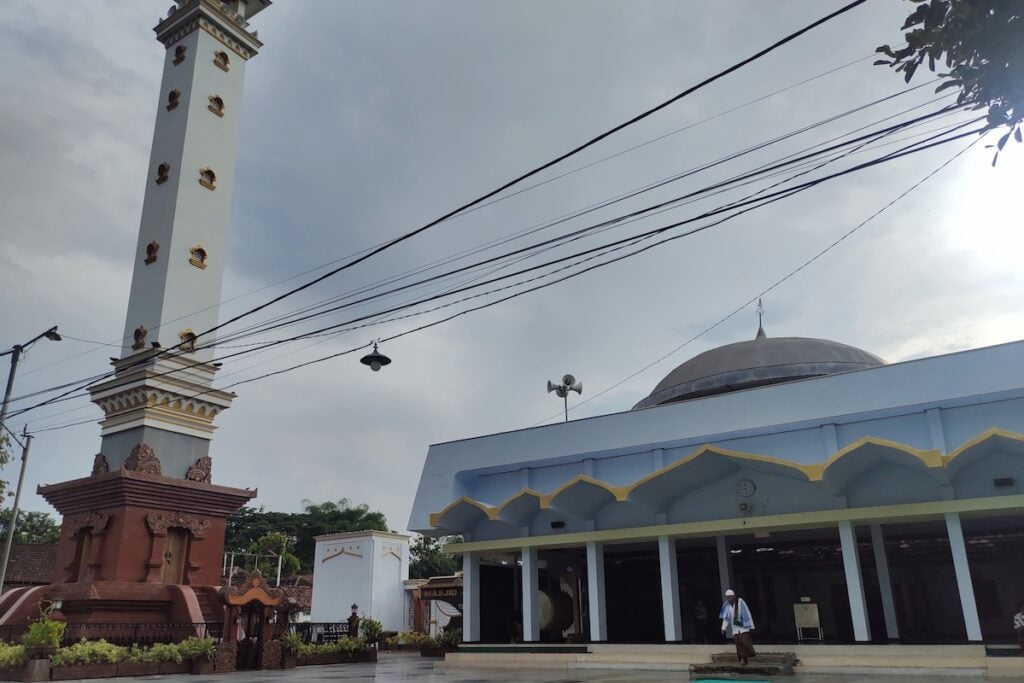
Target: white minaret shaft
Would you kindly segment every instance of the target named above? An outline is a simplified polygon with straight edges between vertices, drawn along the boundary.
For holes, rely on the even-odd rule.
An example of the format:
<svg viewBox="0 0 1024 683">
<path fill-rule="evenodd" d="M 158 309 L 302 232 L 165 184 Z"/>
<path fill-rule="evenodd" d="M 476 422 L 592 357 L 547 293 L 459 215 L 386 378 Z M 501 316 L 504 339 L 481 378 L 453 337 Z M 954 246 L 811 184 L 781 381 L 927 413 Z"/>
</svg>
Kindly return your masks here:
<svg viewBox="0 0 1024 683">
<path fill-rule="evenodd" d="M 269 0 L 179 0 L 154 30 L 166 53 L 125 329 L 125 340 L 114 378 L 91 388 L 92 400 L 104 410 L 101 453 L 96 456 L 96 469 L 127 468 L 208 483 L 210 470 L 209 447 L 216 415 L 228 407 L 235 395 L 212 389 L 214 350 L 203 346 L 213 342 L 213 335 L 191 339 L 217 325 L 228 238 L 237 138 L 245 65 L 262 45 L 247 20 L 270 4 Z"/>
<path fill-rule="evenodd" d="M 182 1 L 155 29 L 158 38 L 166 47 L 165 59 L 124 336 L 122 358 L 150 349 L 155 341 L 165 350 L 188 342 L 189 334 L 197 334 L 216 326 L 227 247 L 236 155 L 236 143 L 246 62 L 262 44 L 247 30 L 246 11 L 249 17 L 265 5 L 257 0 L 214 2 L 207 0 Z M 192 361 L 212 360 L 213 350 L 201 348 L 213 341 L 212 335 L 200 338 Z"/>
</svg>

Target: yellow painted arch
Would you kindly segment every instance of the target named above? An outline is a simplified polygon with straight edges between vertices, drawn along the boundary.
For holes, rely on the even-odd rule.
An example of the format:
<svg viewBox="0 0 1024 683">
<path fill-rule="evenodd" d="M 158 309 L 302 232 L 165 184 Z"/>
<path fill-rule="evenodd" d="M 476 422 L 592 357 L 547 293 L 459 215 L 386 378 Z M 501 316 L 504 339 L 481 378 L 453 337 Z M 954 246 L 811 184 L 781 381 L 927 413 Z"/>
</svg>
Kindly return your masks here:
<svg viewBox="0 0 1024 683">
<path fill-rule="evenodd" d="M 937 449 L 919 449 L 894 441 L 868 436 L 860 439 L 837 451 L 823 463 L 813 464 L 803 464 L 777 457 L 732 450 L 709 444 L 703 445 L 682 458 L 625 486 L 615 486 L 587 475 L 578 475 L 564 483 L 549 494 L 543 494 L 528 488 L 523 488 L 498 505 L 493 507 L 464 496 L 451 503 L 440 512 L 430 514 L 430 524 L 436 527 L 443 516 L 461 504 L 468 504 L 477 508 L 490 520 L 497 520 L 501 510 L 519 498 L 529 496 L 538 499 L 540 510 L 551 509 L 553 500 L 560 494 L 581 482 L 607 490 L 617 502 L 627 501 L 636 488 L 669 472 L 686 466 L 705 454 L 713 454 L 736 460 L 776 465 L 801 474 L 809 482 L 821 481 L 829 468 L 867 445 L 879 446 L 903 453 L 917 459 L 928 468 L 944 468 L 960 455 L 993 438 L 1005 438 L 1024 444 L 1024 435 L 1003 429 L 989 429 L 963 444 L 945 457 Z"/>
</svg>

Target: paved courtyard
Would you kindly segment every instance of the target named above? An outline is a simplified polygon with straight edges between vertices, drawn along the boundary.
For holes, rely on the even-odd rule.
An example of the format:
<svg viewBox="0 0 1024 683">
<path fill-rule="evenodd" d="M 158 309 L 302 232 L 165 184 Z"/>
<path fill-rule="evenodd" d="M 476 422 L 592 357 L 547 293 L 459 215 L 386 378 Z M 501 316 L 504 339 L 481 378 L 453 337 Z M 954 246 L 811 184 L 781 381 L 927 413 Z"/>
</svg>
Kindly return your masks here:
<svg viewBox="0 0 1024 683">
<path fill-rule="evenodd" d="M 378 664 L 354 664 L 297 668 L 287 671 L 243 672 L 203 676 L 179 675 L 144 677 L 137 680 L 183 683 L 267 683 L 281 681 L 301 681 L 313 683 L 340 681 L 351 683 L 497 683 L 514 681 L 524 683 L 656 683 L 664 681 L 679 682 L 697 681 L 684 672 L 664 671 L 597 670 L 566 670 L 480 669 L 434 670 L 434 660 L 424 659 L 414 655 L 382 655 Z M 788 683 L 931 683 L 936 678 L 927 676 L 834 675 L 800 675 L 776 680 Z M 983 680 L 977 677 L 941 677 L 941 683 L 977 682 Z M 1002 678 L 1004 683 L 1024 683 L 1022 678 Z M 114 679 L 94 679 L 95 683 L 122 681 L 126 678 Z"/>
</svg>

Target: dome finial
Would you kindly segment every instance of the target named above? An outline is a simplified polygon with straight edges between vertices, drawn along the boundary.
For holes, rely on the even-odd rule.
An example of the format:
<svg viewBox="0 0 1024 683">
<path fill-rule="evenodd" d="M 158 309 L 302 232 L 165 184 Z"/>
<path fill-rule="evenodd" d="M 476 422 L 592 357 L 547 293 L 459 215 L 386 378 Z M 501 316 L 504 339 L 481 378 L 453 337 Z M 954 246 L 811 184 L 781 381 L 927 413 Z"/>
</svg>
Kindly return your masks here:
<svg viewBox="0 0 1024 683">
<path fill-rule="evenodd" d="M 767 337 L 763 327 L 763 319 L 764 307 L 761 298 L 758 298 L 757 311 L 759 324 L 755 339 L 762 339 Z"/>
</svg>

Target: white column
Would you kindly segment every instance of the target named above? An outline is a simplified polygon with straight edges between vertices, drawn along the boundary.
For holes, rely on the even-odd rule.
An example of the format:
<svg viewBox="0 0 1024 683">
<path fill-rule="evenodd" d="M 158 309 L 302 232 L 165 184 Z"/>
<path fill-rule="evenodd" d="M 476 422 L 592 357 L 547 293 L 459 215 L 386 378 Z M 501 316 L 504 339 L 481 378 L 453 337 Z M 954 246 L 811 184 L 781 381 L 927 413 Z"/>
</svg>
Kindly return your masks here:
<svg viewBox="0 0 1024 683">
<path fill-rule="evenodd" d="M 521 553 L 522 585 L 522 594 L 523 638 L 524 642 L 539 642 L 539 617 L 537 596 L 538 592 L 538 556 L 536 548 L 523 548 Z"/>
<path fill-rule="evenodd" d="M 725 591 L 732 588 L 732 574 L 727 542 L 725 536 L 716 536 L 716 542 L 718 561 L 718 566 L 720 578 L 721 593 L 724 596 Z"/>
<path fill-rule="evenodd" d="M 595 642 L 607 641 L 607 623 L 605 607 L 605 585 L 604 548 L 602 544 L 592 541 L 586 543 L 587 564 L 588 608 L 590 627 L 590 641 Z"/>
<path fill-rule="evenodd" d="M 969 641 L 982 641 L 982 635 L 978 613 L 959 514 L 955 513 L 946 513 L 945 518 L 950 548 L 954 565 L 967 636 Z"/>
<path fill-rule="evenodd" d="M 896 615 L 883 532 L 881 525 L 874 524 L 870 527 L 875 564 L 880 590 L 887 635 L 890 640 L 899 639 L 898 624 Z"/>
<path fill-rule="evenodd" d="M 480 642 L 480 594 L 479 555 L 472 553 L 465 553 L 463 557 L 463 642 Z"/>
<path fill-rule="evenodd" d="M 658 540 L 660 567 L 661 590 L 663 609 L 665 640 L 669 642 L 681 641 L 681 618 L 678 585 L 678 576 L 677 559 L 674 539 L 667 536 L 660 536 Z"/>
<path fill-rule="evenodd" d="M 852 524 L 848 521 L 840 521 L 839 530 L 845 574 L 849 597 L 855 640 L 861 642 L 870 641 L 870 632 L 858 553 L 856 535 Z"/>
</svg>

